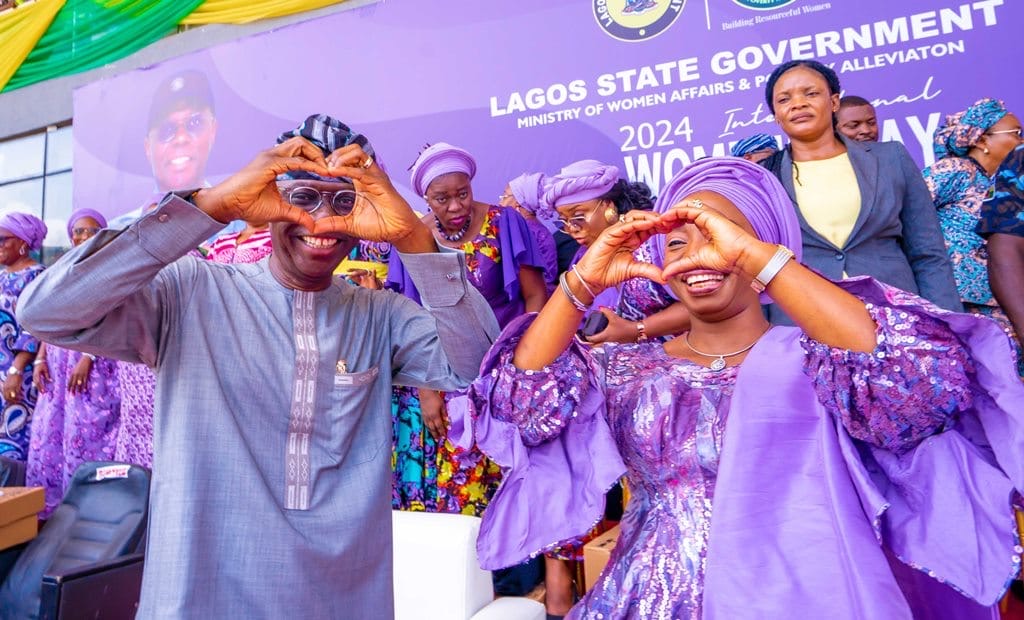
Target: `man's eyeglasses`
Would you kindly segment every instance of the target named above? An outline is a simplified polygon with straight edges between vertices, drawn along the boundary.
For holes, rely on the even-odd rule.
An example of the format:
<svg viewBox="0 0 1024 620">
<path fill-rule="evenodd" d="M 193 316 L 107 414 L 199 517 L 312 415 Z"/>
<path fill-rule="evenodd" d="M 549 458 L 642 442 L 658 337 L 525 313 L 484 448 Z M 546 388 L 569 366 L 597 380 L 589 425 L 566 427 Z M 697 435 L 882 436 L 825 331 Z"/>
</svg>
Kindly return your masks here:
<svg viewBox="0 0 1024 620">
<path fill-rule="evenodd" d="M 445 195 L 435 196 L 423 196 L 427 201 L 431 202 L 440 208 L 445 208 L 452 199 L 456 200 L 459 202 L 465 201 L 470 195 L 469 190 L 463 190 L 454 196 Z"/>
<path fill-rule="evenodd" d="M 1018 127 L 1014 129 L 994 131 L 987 132 L 987 135 L 1008 134 L 1015 134 L 1019 139 L 1021 136 L 1023 131 L 1021 127 Z"/>
<path fill-rule="evenodd" d="M 212 119 L 205 113 L 199 112 L 191 115 L 183 122 L 179 122 L 171 120 L 165 121 L 156 127 L 155 131 L 157 140 L 162 143 L 170 143 L 177 135 L 179 130 L 183 127 L 192 138 L 196 138 L 206 131 L 212 122 Z"/>
<path fill-rule="evenodd" d="M 101 229 L 97 227 L 76 227 L 71 229 L 74 236 L 86 236 L 84 235 L 92 236 L 98 233 Z"/>
<path fill-rule="evenodd" d="M 313 214 L 325 201 L 329 204 L 336 215 L 347 215 L 352 212 L 358 200 L 366 200 L 366 198 L 354 190 L 346 189 L 335 191 L 320 191 L 314 188 L 306 186 L 299 186 L 290 188 L 284 188 L 280 190 L 285 200 L 292 205 Z"/>
</svg>

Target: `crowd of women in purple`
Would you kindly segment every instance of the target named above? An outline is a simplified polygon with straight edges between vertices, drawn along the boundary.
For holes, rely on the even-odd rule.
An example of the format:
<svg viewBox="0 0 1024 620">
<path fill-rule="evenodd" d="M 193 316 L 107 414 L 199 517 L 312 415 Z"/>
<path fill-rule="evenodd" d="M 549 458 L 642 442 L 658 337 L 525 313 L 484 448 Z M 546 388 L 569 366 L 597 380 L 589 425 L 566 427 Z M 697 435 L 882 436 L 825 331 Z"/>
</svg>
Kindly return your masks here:
<svg viewBox="0 0 1024 620">
<path fill-rule="evenodd" d="M 599 618 L 771 617 L 780 608 L 793 617 L 989 617 L 1021 567 L 1013 501 L 1024 486 L 1023 409 L 1024 273 L 1024 158 L 1020 120 L 997 99 L 985 99 L 948 116 L 934 134 L 935 163 L 922 172 L 899 142 L 879 142 L 874 108 L 861 97 L 843 97 L 834 71 L 814 61 L 795 61 L 776 68 L 764 94 L 787 143 L 761 133 L 736 142 L 731 156 L 701 159 L 677 174 L 656 197 L 610 164 L 584 158 L 553 173 L 524 171 L 492 202 L 474 193 L 475 158 L 460 147 L 437 141 L 418 154 L 410 181 L 438 244 L 463 251 L 469 282 L 483 294 L 503 330 L 470 390 L 453 393 L 393 388 L 393 509 L 481 515 L 480 564 L 496 571 L 498 593 L 526 593 L 544 576 L 548 617 Z M 47 227 L 31 214 L 9 213 L 0 218 L 0 370 L 6 371 L 0 402 L 0 457 L 27 462 L 27 484 L 46 487 L 46 516 L 57 506 L 76 466 L 86 461 L 115 460 L 152 467 L 153 370 L 49 345 L 19 327 L 15 314 L 20 291 L 45 268 L 34 259 Z M 386 265 L 386 277 L 340 267 L 353 286 L 386 289 L 421 300 L 401 260 L 385 243 L 362 243 L 349 258 Z M 618 545 L 596 585 L 580 598 L 574 566 L 608 514 L 622 523 Z M 217 262 L 257 262 L 273 251 L 268 230 L 251 226 L 197 249 L 196 255 Z M 72 213 L 66 229 L 74 246 L 107 227 L 102 213 L 84 207 Z M 622 482 L 632 497 L 625 509 L 607 493 Z M 786 581 L 806 584 L 799 590 L 775 587 Z"/>
</svg>

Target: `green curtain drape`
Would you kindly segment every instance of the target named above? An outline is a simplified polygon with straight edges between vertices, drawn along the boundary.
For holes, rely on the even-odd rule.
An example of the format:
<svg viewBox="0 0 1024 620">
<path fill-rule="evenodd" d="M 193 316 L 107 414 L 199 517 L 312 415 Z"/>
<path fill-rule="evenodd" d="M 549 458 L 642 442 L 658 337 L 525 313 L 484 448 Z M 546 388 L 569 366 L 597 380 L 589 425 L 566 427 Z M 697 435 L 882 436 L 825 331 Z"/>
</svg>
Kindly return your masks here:
<svg viewBox="0 0 1024 620">
<path fill-rule="evenodd" d="M 183 19 L 182 24 L 200 24 L 223 23 L 239 24 L 308 11 L 339 3 L 345 0 L 206 0 L 194 12 Z"/>
<path fill-rule="evenodd" d="M 11 10 L 0 13 L 0 50 L 4 50 L 0 57 L 0 90 L 6 84 L 45 32 L 55 16 L 64 4 L 64 0 L 37 0 L 36 2 Z"/>
<path fill-rule="evenodd" d="M 202 0 L 67 0 L 47 30 L 2 90 L 8 91 L 44 80 L 88 70 L 122 58 L 172 33 L 178 24 L 201 4 Z"/>
</svg>

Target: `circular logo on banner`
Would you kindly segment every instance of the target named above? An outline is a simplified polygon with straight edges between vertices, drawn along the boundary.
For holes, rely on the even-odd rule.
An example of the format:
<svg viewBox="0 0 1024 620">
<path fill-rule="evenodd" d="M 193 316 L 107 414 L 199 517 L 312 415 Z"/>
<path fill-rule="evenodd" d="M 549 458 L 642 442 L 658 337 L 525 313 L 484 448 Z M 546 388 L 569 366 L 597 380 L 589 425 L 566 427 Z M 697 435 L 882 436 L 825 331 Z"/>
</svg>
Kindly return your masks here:
<svg viewBox="0 0 1024 620">
<path fill-rule="evenodd" d="M 756 10 L 772 10 L 790 4 L 796 0 L 732 0 L 737 4 L 743 7 Z"/>
<path fill-rule="evenodd" d="M 672 25 L 682 11 L 686 0 L 593 0 L 594 15 L 598 23 L 607 34 L 619 40 L 633 42 L 646 40 L 658 35 Z"/>
</svg>

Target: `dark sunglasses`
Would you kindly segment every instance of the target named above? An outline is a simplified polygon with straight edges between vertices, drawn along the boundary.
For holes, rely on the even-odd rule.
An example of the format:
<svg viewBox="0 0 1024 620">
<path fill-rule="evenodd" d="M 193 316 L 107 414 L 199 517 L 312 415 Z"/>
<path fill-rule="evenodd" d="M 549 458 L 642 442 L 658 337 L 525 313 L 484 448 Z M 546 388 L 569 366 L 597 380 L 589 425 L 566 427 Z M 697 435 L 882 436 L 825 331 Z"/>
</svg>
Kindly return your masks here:
<svg viewBox="0 0 1024 620">
<path fill-rule="evenodd" d="M 162 143 L 168 143 L 174 140 L 177 135 L 179 130 L 183 127 L 192 138 L 196 138 L 208 129 L 212 121 L 206 113 L 199 112 L 191 115 L 183 122 L 178 122 L 169 120 L 162 123 L 155 128 L 157 140 Z"/>
</svg>

